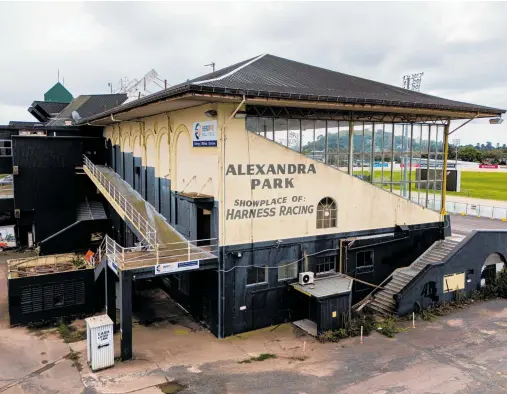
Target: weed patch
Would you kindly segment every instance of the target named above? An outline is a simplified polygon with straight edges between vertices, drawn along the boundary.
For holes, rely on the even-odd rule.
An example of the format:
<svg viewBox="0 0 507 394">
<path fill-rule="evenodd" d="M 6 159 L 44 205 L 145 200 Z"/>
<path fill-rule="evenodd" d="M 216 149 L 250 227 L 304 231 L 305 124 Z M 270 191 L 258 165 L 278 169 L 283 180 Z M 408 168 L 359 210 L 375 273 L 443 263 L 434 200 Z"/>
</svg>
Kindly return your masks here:
<svg viewBox="0 0 507 394">
<path fill-rule="evenodd" d="M 81 372 L 82 368 L 82 365 L 79 360 L 79 353 L 72 350 L 71 351 L 65 358 L 72 361 L 72 366 L 76 368 L 79 371 L 77 372 Z"/>
<path fill-rule="evenodd" d="M 268 353 L 263 353 L 257 357 L 251 357 L 247 359 L 237 362 L 241 364 L 246 363 L 250 363 L 256 361 L 264 361 L 268 359 L 274 359 L 278 357 L 274 354 Z"/>
<path fill-rule="evenodd" d="M 304 361 L 308 359 L 308 356 L 292 356 L 287 358 L 290 360 L 295 361 Z"/>
<path fill-rule="evenodd" d="M 370 314 L 361 314 L 356 316 L 346 323 L 344 328 L 333 330 L 328 330 L 320 334 L 317 338 L 322 342 L 336 342 L 344 338 L 360 336 L 361 332 L 361 325 L 363 328 L 363 335 L 367 336 L 376 329 L 376 324 L 374 316 Z"/>
<path fill-rule="evenodd" d="M 383 335 L 384 335 L 390 338 L 395 338 L 396 334 L 402 332 L 406 332 L 407 330 L 406 328 L 400 327 L 398 325 L 398 320 L 392 317 L 387 317 L 382 321 L 378 323 L 377 327 L 377 331 Z"/>
<path fill-rule="evenodd" d="M 86 330 L 79 330 L 72 326 L 68 324 L 62 319 L 57 329 L 61 337 L 65 343 L 71 343 L 79 341 L 86 339 Z"/>
</svg>

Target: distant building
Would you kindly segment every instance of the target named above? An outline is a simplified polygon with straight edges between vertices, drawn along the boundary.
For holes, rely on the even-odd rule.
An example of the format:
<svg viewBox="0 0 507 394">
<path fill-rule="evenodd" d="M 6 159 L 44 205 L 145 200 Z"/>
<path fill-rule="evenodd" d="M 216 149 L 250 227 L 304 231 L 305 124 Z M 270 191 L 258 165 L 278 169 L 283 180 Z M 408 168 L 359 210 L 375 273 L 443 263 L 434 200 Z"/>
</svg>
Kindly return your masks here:
<svg viewBox="0 0 507 394">
<path fill-rule="evenodd" d="M 55 85 L 44 94 L 44 101 L 48 102 L 63 103 L 70 103 L 74 98 L 72 94 L 58 81 Z"/>
</svg>

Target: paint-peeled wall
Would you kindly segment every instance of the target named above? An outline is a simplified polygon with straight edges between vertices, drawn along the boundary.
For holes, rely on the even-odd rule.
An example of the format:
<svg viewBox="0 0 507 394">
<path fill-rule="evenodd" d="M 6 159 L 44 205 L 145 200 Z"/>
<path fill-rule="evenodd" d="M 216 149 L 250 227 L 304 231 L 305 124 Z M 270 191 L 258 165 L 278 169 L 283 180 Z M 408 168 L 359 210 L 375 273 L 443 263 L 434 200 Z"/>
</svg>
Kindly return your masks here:
<svg viewBox="0 0 507 394">
<path fill-rule="evenodd" d="M 329 166 L 314 160 L 255 134 L 245 131 L 245 119 L 234 119 L 227 124 L 224 170 L 225 188 L 224 202 L 221 206 L 220 225 L 224 225 L 221 241 L 222 245 L 230 245 L 269 240 L 366 230 L 440 221 L 439 214 L 417 205 Z M 335 205 L 321 215 L 335 214 L 332 209 L 336 208 L 336 220 L 330 228 L 318 228 L 317 221 L 318 204 L 322 200 L 329 208 L 330 199 L 334 200 Z M 329 222 L 321 220 L 320 224 Z"/>
</svg>

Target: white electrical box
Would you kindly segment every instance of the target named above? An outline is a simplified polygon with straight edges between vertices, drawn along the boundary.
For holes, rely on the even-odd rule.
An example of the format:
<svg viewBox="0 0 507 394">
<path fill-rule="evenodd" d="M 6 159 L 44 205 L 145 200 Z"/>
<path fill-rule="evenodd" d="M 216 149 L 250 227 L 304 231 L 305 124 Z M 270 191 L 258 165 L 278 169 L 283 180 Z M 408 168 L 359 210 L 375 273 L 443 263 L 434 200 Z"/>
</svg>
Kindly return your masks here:
<svg viewBox="0 0 507 394">
<path fill-rule="evenodd" d="M 114 366 L 114 349 L 113 326 L 112 320 L 106 314 L 85 319 L 87 332 L 87 359 L 92 371 L 96 371 Z"/>
</svg>

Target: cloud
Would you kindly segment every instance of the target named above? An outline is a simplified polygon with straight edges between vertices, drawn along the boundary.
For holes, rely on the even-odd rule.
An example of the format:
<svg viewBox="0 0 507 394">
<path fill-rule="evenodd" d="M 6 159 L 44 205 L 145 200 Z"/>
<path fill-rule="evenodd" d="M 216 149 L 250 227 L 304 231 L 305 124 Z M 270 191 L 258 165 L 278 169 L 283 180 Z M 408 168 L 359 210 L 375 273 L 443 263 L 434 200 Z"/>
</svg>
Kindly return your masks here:
<svg viewBox="0 0 507 394">
<path fill-rule="evenodd" d="M 121 78 L 139 78 L 153 68 L 172 85 L 210 71 L 204 65 L 214 61 L 220 68 L 265 52 L 319 66 L 400 86 L 403 74 L 424 71 L 422 90 L 429 94 L 507 109 L 507 52 L 503 43 L 507 33 L 504 17 L 507 13 L 507 3 L 398 3 L 298 2 L 292 3 L 150 2 L 22 3 L 0 3 L 0 45 L 2 49 L 0 103 L 0 120 L 21 119 L 18 108 L 26 108 L 56 82 L 58 69 L 73 95 L 108 92 L 108 82 L 116 86 Z M 507 138 L 487 124 L 478 123 L 471 135 L 462 138 L 475 143 L 477 139 L 504 142 Z M 458 132 L 464 134 L 471 125 Z"/>
</svg>

